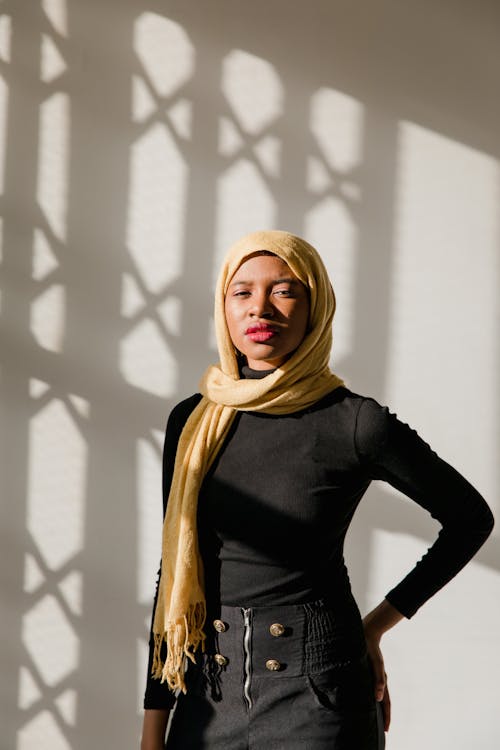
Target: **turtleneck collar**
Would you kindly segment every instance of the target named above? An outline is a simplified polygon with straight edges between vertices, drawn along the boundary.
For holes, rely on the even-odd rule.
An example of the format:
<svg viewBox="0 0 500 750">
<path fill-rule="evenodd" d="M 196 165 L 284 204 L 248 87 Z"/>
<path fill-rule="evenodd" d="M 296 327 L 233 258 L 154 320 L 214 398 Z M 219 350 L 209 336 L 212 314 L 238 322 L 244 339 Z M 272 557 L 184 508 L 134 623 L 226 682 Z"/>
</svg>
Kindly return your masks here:
<svg viewBox="0 0 500 750">
<path fill-rule="evenodd" d="M 270 374 L 274 372 L 276 368 L 274 368 L 267 370 L 258 370 L 250 368 L 248 365 L 243 365 L 241 368 L 241 374 L 243 379 L 261 379 Z"/>
</svg>

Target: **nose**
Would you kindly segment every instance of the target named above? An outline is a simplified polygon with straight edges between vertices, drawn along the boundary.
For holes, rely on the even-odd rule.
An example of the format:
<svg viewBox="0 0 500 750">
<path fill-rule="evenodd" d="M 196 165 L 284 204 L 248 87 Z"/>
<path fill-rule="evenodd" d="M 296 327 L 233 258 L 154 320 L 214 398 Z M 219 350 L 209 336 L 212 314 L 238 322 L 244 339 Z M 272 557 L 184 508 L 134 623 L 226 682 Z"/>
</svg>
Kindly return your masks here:
<svg viewBox="0 0 500 750">
<path fill-rule="evenodd" d="M 274 310 L 271 302 L 267 294 L 261 293 L 263 294 L 254 294 L 252 298 L 252 303 L 250 309 L 250 316 L 261 318 L 272 318 L 274 314 Z"/>
</svg>

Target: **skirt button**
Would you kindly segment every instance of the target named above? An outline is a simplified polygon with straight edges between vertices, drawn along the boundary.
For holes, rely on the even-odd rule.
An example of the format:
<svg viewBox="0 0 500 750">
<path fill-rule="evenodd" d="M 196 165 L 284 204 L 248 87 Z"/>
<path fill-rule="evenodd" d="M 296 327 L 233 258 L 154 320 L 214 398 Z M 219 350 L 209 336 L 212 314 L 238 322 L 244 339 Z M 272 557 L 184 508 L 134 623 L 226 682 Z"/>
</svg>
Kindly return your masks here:
<svg viewBox="0 0 500 750">
<path fill-rule="evenodd" d="M 281 667 L 281 665 L 279 661 L 274 659 L 270 659 L 266 661 L 266 668 L 270 671 L 279 671 Z"/>
<path fill-rule="evenodd" d="M 216 631 L 220 633 L 225 632 L 227 629 L 227 625 L 221 620 L 217 619 L 213 621 L 213 625 Z"/>
<path fill-rule="evenodd" d="M 273 623 L 270 627 L 269 629 L 272 636 L 277 637 L 281 636 L 285 633 L 285 628 L 282 624 L 278 623 Z"/>
</svg>

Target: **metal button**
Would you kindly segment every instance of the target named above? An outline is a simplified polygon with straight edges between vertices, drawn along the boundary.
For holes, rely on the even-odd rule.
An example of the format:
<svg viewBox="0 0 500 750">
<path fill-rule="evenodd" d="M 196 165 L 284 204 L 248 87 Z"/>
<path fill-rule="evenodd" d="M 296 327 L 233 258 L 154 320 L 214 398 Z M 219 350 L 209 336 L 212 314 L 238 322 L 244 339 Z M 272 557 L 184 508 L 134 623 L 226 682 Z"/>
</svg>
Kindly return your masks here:
<svg viewBox="0 0 500 750">
<path fill-rule="evenodd" d="M 224 656 L 221 654 L 214 654 L 214 659 L 217 664 L 222 667 L 227 665 L 228 663 L 228 659 Z"/>
<path fill-rule="evenodd" d="M 217 619 L 213 621 L 213 625 L 216 631 L 221 633 L 226 631 L 227 629 L 227 625 L 221 620 Z"/>
<path fill-rule="evenodd" d="M 270 659 L 266 661 L 266 668 L 270 671 L 279 671 L 281 667 L 281 665 L 279 661 L 274 659 Z"/>
<path fill-rule="evenodd" d="M 273 623 L 270 627 L 269 629 L 272 636 L 277 637 L 281 636 L 285 633 L 285 628 L 282 624 L 278 623 Z"/>
</svg>

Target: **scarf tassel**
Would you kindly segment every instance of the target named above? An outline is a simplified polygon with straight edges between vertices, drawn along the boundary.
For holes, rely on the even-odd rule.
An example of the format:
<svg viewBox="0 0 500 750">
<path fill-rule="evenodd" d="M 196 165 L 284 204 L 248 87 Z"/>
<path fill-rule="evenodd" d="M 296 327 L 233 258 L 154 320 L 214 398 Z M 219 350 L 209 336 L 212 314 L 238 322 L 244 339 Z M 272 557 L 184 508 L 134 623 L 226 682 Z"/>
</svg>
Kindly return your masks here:
<svg viewBox="0 0 500 750">
<path fill-rule="evenodd" d="M 186 666 L 186 656 L 195 664 L 195 658 L 194 654 L 201 644 L 201 649 L 204 653 L 205 634 L 203 628 L 206 618 L 206 602 L 201 601 L 189 606 L 187 613 L 181 621 L 167 623 L 164 634 L 154 633 L 153 661 L 151 673 L 153 678 L 160 679 L 162 683 L 167 682 L 169 688 L 173 691 L 179 690 L 186 694 L 185 676 Z M 162 648 L 164 642 L 167 650 L 166 659 L 162 659 Z"/>
</svg>

